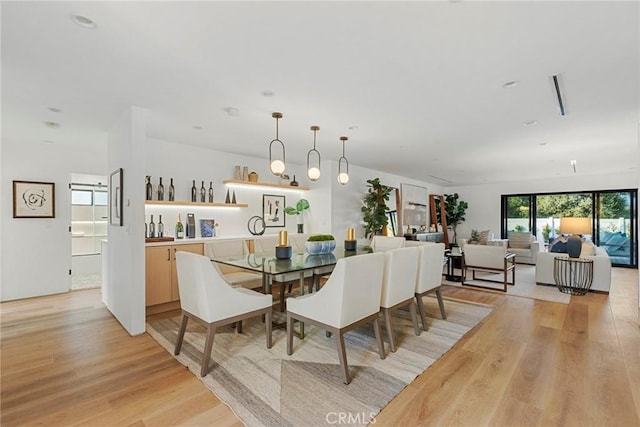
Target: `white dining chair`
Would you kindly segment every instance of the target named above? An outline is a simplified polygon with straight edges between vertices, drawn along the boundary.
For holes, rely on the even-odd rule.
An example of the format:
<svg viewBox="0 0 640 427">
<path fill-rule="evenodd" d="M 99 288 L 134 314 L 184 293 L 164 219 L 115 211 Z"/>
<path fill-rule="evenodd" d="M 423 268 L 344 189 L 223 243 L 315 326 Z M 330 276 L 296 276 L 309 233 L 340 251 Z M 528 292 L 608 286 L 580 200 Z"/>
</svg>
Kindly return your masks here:
<svg viewBox="0 0 640 427">
<path fill-rule="evenodd" d="M 377 254 L 373 253 L 342 258 L 337 261 L 333 272 L 323 287 L 317 292 L 299 297 L 287 299 L 287 354 L 291 355 L 293 351 L 293 321 L 297 320 L 305 323 L 309 323 L 324 329 L 335 337 L 338 356 L 345 384 L 349 384 L 351 380 L 347 360 L 343 335 L 347 332 L 366 323 L 373 322 L 374 329 L 380 358 L 385 359 L 384 345 L 379 321 L 380 299 L 384 261 L 384 254 Z"/>
<path fill-rule="evenodd" d="M 392 325 L 391 316 L 392 311 L 402 307 L 409 306 L 410 313 L 412 320 L 415 334 L 419 336 L 421 332 L 418 327 L 416 311 L 414 299 L 415 295 L 415 283 L 418 265 L 419 247 L 409 247 L 390 250 L 385 252 L 384 270 L 380 303 L 380 307 L 383 314 L 391 351 L 395 352 L 396 348 Z"/>
<path fill-rule="evenodd" d="M 435 243 L 419 247 L 419 259 L 415 285 L 415 296 L 419 314 L 421 319 L 423 330 L 427 330 L 426 316 L 424 307 L 423 296 L 435 292 L 436 294 L 442 319 L 446 319 L 445 309 L 441 291 L 442 274 L 445 245 L 442 243 Z"/>
<path fill-rule="evenodd" d="M 371 243 L 371 246 L 374 252 L 383 252 L 389 250 L 401 248 L 405 246 L 406 239 L 403 237 L 381 236 L 373 236 Z"/>
<path fill-rule="evenodd" d="M 249 255 L 249 251 L 245 240 L 239 239 L 224 240 L 208 242 L 204 243 L 204 255 L 211 259 L 227 257 L 245 257 Z M 218 267 L 224 276 L 225 280 L 235 287 L 240 286 L 251 289 L 261 289 L 263 286 L 261 274 L 252 272 L 236 267 L 218 263 Z"/>
<path fill-rule="evenodd" d="M 201 376 L 205 376 L 208 372 L 209 360 L 211 355 L 216 329 L 221 326 L 236 323 L 241 324 L 242 320 L 265 315 L 266 341 L 267 349 L 272 347 L 272 324 L 271 320 L 272 300 L 270 295 L 266 295 L 240 287 L 233 288 L 224 278 L 217 266 L 212 263 L 208 257 L 192 253 L 179 251 L 176 255 L 176 262 L 182 314 L 182 320 L 175 347 L 174 355 L 180 353 L 189 318 L 207 326 L 207 333 L 201 365 Z M 242 328 L 238 327 L 237 332 Z"/>
</svg>

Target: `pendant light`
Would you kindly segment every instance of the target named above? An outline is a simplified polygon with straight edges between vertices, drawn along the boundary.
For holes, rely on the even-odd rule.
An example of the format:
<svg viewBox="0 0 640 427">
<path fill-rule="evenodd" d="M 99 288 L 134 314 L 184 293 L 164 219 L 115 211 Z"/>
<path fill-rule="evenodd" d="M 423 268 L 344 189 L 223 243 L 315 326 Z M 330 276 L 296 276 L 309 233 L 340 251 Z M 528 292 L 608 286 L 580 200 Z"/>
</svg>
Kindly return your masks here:
<svg viewBox="0 0 640 427">
<path fill-rule="evenodd" d="M 321 159 L 320 153 L 316 149 L 316 132 L 321 128 L 318 126 L 311 126 L 311 130 L 313 131 L 314 137 L 313 149 L 309 150 L 307 154 L 307 170 L 308 178 L 312 181 L 317 181 L 320 177 L 321 173 L 320 169 Z M 311 157 L 312 156 L 316 158 L 316 161 L 312 167 Z"/>
<path fill-rule="evenodd" d="M 348 166 L 348 161 L 344 155 L 345 151 L 345 143 L 349 138 L 345 136 L 341 136 L 340 139 L 342 142 L 342 156 L 339 160 L 338 167 L 338 174 L 337 178 L 338 182 L 342 185 L 346 185 L 349 181 Z M 345 166 L 343 167 L 343 162 Z"/>
<path fill-rule="evenodd" d="M 276 119 L 276 138 L 270 142 L 269 151 L 269 157 L 270 169 L 273 174 L 279 176 L 284 172 L 285 168 L 285 147 L 283 141 L 279 140 L 278 133 L 278 120 L 283 117 L 282 113 L 278 112 L 273 112 L 272 117 Z M 280 159 L 274 159 L 272 155 L 272 150 L 274 142 L 280 143 L 282 155 Z"/>
</svg>

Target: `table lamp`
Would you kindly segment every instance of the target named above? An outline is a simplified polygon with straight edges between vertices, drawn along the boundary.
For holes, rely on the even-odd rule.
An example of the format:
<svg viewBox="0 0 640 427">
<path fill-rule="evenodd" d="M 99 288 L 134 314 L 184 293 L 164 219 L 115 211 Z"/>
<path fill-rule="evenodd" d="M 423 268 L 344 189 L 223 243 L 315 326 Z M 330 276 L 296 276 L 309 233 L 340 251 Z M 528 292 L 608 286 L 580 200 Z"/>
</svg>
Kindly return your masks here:
<svg viewBox="0 0 640 427">
<path fill-rule="evenodd" d="M 567 242 L 567 252 L 570 258 L 579 258 L 582 247 L 582 239 L 580 235 L 592 233 L 591 218 L 565 217 L 560 219 L 560 233 L 570 235 Z"/>
</svg>

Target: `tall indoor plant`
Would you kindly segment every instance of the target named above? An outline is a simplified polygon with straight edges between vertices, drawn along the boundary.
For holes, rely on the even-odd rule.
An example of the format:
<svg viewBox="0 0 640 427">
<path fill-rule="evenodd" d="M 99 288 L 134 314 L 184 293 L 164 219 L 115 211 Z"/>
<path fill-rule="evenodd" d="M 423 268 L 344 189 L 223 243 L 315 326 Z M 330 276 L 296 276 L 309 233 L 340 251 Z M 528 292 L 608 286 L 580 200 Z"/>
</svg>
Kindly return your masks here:
<svg viewBox="0 0 640 427">
<path fill-rule="evenodd" d="M 453 233 L 453 243 L 456 243 L 457 237 L 456 229 L 459 224 L 465 221 L 465 215 L 468 207 L 468 203 L 459 199 L 458 192 L 453 194 L 445 194 L 445 210 L 447 225 L 452 227 Z"/>
<path fill-rule="evenodd" d="M 392 189 L 394 188 L 381 184 L 379 178 L 376 178 L 367 180 L 368 190 L 363 199 L 363 205 L 361 209 L 363 215 L 363 219 L 365 223 L 365 235 L 369 238 L 376 234 L 381 234 L 383 229 L 388 225 L 388 218 L 386 214 L 387 208 L 386 203 L 389 199 Z"/>
</svg>

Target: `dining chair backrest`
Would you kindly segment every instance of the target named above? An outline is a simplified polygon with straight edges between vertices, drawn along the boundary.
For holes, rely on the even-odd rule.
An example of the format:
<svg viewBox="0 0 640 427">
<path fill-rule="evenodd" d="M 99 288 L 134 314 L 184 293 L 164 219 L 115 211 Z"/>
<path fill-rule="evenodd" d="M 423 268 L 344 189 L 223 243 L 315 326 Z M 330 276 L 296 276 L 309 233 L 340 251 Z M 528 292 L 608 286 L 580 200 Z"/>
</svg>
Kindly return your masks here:
<svg viewBox="0 0 640 427">
<path fill-rule="evenodd" d="M 371 246 L 374 252 L 381 252 L 393 249 L 401 248 L 405 246 L 406 239 L 403 237 L 379 236 L 373 236 Z"/>
<path fill-rule="evenodd" d="M 269 236 L 262 236 L 254 240 L 254 249 L 256 254 L 269 254 L 275 257 L 275 248 L 279 242 L 279 238 L 277 235 Z"/>
<path fill-rule="evenodd" d="M 204 243 L 204 255 L 212 259 L 226 257 L 232 257 L 234 256 L 243 257 L 249 254 L 249 251 L 245 239 L 234 239 L 232 240 L 225 240 L 209 242 Z M 226 265 L 219 265 L 220 271 L 224 274 L 241 271 L 239 268 Z"/>
<path fill-rule="evenodd" d="M 380 303 L 380 307 L 391 307 L 401 302 L 414 297 L 415 289 L 415 279 L 417 274 L 419 247 L 409 247 L 390 250 L 384 253 L 385 257 L 383 277 L 383 282 Z"/>
<path fill-rule="evenodd" d="M 242 300 L 243 294 L 233 289 L 224 279 L 220 271 L 208 257 L 179 250 L 176 254 L 176 262 L 181 308 L 207 322 L 213 322 L 230 316 L 243 304 Z"/>
<path fill-rule="evenodd" d="M 441 286 L 445 244 L 441 243 L 421 246 L 419 249 L 419 255 L 418 268 L 415 285 L 415 293 L 419 294 Z"/>
<path fill-rule="evenodd" d="M 373 254 L 357 255 L 339 259 L 336 264 L 333 272 L 323 287 L 313 295 L 317 295 L 319 299 L 328 302 L 317 307 L 326 323 L 339 328 L 347 325 L 378 312 L 382 285 L 382 277 L 384 265 L 384 254 Z"/>
</svg>

